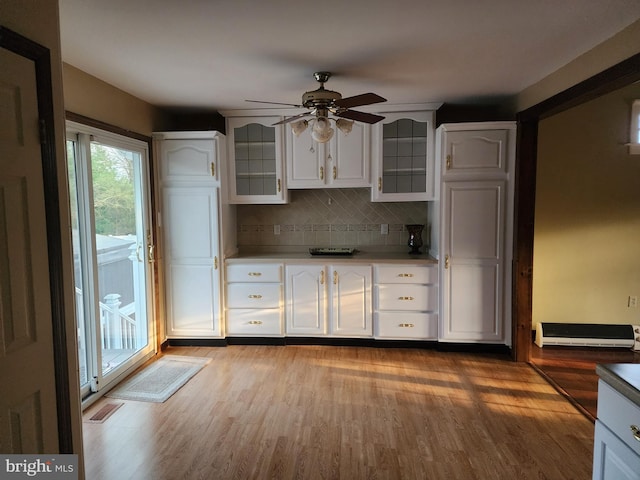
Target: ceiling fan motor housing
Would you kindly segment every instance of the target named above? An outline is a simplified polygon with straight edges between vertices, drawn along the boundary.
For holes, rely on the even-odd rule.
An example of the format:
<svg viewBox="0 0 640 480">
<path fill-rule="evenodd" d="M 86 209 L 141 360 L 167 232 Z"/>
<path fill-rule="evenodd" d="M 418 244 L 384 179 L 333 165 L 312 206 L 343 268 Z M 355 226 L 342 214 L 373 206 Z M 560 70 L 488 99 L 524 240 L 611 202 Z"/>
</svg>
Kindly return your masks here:
<svg viewBox="0 0 640 480">
<path fill-rule="evenodd" d="M 302 97 L 302 105 L 307 108 L 326 108 L 332 106 L 333 102 L 342 98 L 341 94 L 335 91 L 327 90 L 322 87 L 316 90 L 304 93 Z"/>
</svg>

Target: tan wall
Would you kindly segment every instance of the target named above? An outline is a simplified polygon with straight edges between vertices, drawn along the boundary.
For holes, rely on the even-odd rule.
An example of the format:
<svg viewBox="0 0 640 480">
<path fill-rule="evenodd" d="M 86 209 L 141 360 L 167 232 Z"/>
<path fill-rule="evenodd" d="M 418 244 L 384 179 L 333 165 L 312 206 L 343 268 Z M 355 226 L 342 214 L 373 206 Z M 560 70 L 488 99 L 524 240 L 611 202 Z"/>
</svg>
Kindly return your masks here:
<svg viewBox="0 0 640 480">
<path fill-rule="evenodd" d="M 640 155 L 629 155 L 625 143 L 629 141 L 630 102 L 640 97 L 640 84 L 635 84 L 540 122 L 534 250 L 533 322 L 567 322 L 640 324 L 640 308 L 627 308 L 628 295 L 640 295 Z"/>
<path fill-rule="evenodd" d="M 64 273 L 65 278 L 71 279 L 73 262 L 71 254 L 70 221 L 68 214 L 68 203 L 66 178 L 65 145 L 61 52 L 60 47 L 58 17 L 58 2 L 37 0 L 2 0 L 0 8 L 0 24 L 48 48 L 51 56 L 52 86 L 56 141 L 56 157 L 58 161 L 59 199 L 62 232 L 67 232 L 58 241 L 62 242 Z M 80 455 L 80 467 L 82 471 L 82 444 L 80 394 L 78 384 L 76 330 L 74 314 L 74 297 L 73 281 L 68 281 L 64 286 L 69 370 L 71 382 L 69 389 L 72 402 L 72 416 L 74 451 Z M 84 478 L 81 470 L 79 478 Z"/>
<path fill-rule="evenodd" d="M 516 99 L 517 111 L 521 111 L 538 103 L 640 52 L 640 19 L 628 27 L 593 49 L 580 56 L 555 72 L 521 92 Z"/>
<path fill-rule="evenodd" d="M 171 124 L 170 116 L 159 109 L 121 90 L 68 64 L 63 64 L 64 92 L 65 110 L 140 134 L 150 136 L 153 131 L 159 131 L 168 130 Z"/>
</svg>

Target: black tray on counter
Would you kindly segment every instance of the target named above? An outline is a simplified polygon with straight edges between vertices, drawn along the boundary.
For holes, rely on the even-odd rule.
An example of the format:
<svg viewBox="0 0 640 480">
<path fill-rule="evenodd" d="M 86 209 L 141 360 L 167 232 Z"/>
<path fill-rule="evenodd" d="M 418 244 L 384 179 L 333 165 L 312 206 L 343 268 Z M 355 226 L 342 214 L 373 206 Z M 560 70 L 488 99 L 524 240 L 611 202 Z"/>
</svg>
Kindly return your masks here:
<svg viewBox="0 0 640 480">
<path fill-rule="evenodd" d="M 313 256 L 352 256 L 356 252 L 356 248 L 340 247 L 320 247 L 316 248 L 309 248 L 309 253 Z"/>
</svg>

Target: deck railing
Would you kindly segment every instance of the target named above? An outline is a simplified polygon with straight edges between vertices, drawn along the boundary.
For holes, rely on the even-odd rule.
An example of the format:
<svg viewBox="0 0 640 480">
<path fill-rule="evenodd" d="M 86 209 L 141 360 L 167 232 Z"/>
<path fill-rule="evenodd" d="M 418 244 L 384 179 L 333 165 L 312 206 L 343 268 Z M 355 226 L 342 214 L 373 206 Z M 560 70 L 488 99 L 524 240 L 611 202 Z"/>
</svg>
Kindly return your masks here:
<svg viewBox="0 0 640 480">
<path fill-rule="evenodd" d="M 115 293 L 106 295 L 103 302 L 99 302 L 99 306 L 100 324 L 102 332 L 102 346 L 103 350 L 116 349 L 126 349 L 137 350 L 137 343 L 136 320 L 129 315 L 134 312 L 135 307 L 134 303 L 121 307 L 120 295 Z M 83 313 L 83 309 L 82 290 L 76 286 L 76 306 L 78 314 L 78 335 L 80 343 L 84 341 L 84 321 L 82 321 Z"/>
</svg>

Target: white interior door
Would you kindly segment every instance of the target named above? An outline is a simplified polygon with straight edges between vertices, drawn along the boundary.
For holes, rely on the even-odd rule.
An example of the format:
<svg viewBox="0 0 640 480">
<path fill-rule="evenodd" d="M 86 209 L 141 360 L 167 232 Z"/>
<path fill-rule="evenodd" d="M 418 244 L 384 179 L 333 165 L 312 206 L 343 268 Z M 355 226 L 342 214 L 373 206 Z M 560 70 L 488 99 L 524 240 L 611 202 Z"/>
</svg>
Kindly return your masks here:
<svg viewBox="0 0 640 480">
<path fill-rule="evenodd" d="M 504 234 L 505 180 L 470 182 L 444 182 L 443 211 L 443 239 L 444 267 L 442 273 L 443 303 L 441 339 L 457 341 L 503 341 L 503 304 L 502 300 L 504 280 Z"/>
<path fill-rule="evenodd" d="M 73 236 L 80 378 L 83 395 L 99 391 L 120 378 L 130 369 L 147 358 L 154 350 L 152 261 L 153 251 L 149 221 L 148 157 L 147 144 L 70 122 L 67 126 L 67 148 Z"/>
<path fill-rule="evenodd" d="M 0 453 L 30 453 L 59 452 L 54 363 L 51 297 L 41 148 L 38 128 L 39 122 L 38 103 L 34 62 L 1 47 L 0 55 L 0 184 L 0 379 Z"/>
</svg>

